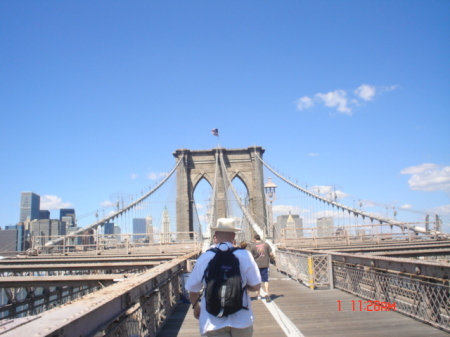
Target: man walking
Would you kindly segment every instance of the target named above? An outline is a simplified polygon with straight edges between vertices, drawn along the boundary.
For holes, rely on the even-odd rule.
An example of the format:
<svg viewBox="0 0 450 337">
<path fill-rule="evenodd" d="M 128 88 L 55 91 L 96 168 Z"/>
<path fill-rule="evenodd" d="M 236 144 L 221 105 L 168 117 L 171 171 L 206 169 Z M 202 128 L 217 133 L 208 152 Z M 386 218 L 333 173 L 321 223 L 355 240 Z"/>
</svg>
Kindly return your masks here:
<svg viewBox="0 0 450 337">
<path fill-rule="evenodd" d="M 269 291 L 269 272 L 270 258 L 275 259 L 275 257 L 269 244 L 265 242 L 261 241 L 260 235 L 256 234 L 254 237 L 255 243 L 251 248 L 251 252 L 256 262 L 260 272 L 261 278 L 266 294 L 266 302 L 271 302 Z M 259 289 L 258 294 L 258 299 L 261 299 L 261 293 Z"/>
<path fill-rule="evenodd" d="M 204 275 L 209 263 L 214 257 L 218 253 L 208 250 L 198 258 L 194 268 L 186 283 L 185 289 L 189 291 L 190 299 L 194 312 L 194 317 L 199 319 L 200 333 L 209 336 L 232 337 L 251 337 L 253 334 L 253 323 L 254 319 L 250 297 L 247 291 L 244 291 L 242 298 L 242 305 L 244 308 L 227 316 L 218 317 L 209 313 L 206 309 L 206 300 L 204 295 L 199 304 L 200 292 L 203 286 L 206 286 Z M 249 291 L 259 291 L 261 282 L 260 274 L 257 266 L 249 251 L 242 249 L 238 249 L 231 252 L 239 261 L 239 269 L 242 280 L 242 287 Z M 223 251 L 233 249 L 233 244 L 235 237 L 235 233 L 241 230 L 234 227 L 234 219 L 230 218 L 221 218 L 217 220 L 217 227 L 211 227 L 211 232 L 215 232 L 215 241 L 213 247 L 217 248 Z"/>
</svg>

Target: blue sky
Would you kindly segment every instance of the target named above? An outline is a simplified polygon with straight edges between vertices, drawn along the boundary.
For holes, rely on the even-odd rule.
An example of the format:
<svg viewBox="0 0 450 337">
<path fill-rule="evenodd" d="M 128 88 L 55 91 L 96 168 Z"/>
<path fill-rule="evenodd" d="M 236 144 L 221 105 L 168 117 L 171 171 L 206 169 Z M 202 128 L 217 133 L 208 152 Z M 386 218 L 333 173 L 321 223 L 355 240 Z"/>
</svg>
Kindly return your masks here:
<svg viewBox="0 0 450 337">
<path fill-rule="evenodd" d="M 281 171 L 310 186 L 337 186 L 347 194 L 389 205 L 428 212 L 439 212 L 450 232 L 450 71 L 450 1 L 322 1 L 309 1 L 6 1 L 0 2 L 0 178 L 0 226 L 15 224 L 19 218 L 20 191 L 32 191 L 41 195 L 47 208 L 74 207 L 79 215 L 93 212 L 116 192 L 136 193 L 153 182 L 154 177 L 169 170 L 174 164 L 172 152 L 179 148 L 208 149 L 217 146 L 217 138 L 211 135 L 211 128 L 219 128 L 221 146 L 231 148 L 243 148 L 257 144 L 266 148 L 265 159 Z"/>
</svg>

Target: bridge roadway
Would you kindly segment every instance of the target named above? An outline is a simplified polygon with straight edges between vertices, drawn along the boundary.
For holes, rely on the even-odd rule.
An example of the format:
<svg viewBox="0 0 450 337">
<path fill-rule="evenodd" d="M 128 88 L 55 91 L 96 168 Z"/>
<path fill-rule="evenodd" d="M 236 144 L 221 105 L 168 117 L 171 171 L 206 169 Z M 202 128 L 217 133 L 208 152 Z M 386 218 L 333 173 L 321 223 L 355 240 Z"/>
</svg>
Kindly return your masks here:
<svg viewBox="0 0 450 337">
<path fill-rule="evenodd" d="M 448 333 L 394 311 L 359 311 L 359 302 L 360 298 L 340 290 L 312 290 L 296 281 L 277 271 L 275 266 L 271 266 L 270 275 L 270 289 L 273 302 L 258 301 L 252 296 L 252 306 L 255 314 L 254 335 L 260 337 L 287 336 L 291 337 L 352 336 L 378 337 L 383 336 L 411 337 L 438 336 L 449 336 Z M 199 335 L 198 321 L 194 318 L 189 305 L 184 303 L 177 306 L 160 331 L 157 337 L 190 337 Z M 357 310 L 352 311 L 352 301 L 355 301 Z M 341 301 L 341 311 L 338 307 L 338 301 Z M 294 324 L 294 328 L 288 324 Z M 285 315 L 286 319 L 281 318 Z"/>
</svg>

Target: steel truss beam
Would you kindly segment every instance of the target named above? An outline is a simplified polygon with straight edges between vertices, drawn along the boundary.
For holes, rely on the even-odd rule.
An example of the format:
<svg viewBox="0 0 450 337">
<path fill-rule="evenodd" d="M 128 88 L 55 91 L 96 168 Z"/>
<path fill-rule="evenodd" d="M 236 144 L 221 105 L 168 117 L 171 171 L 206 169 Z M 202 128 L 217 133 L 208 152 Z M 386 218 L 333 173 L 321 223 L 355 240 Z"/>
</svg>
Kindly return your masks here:
<svg viewBox="0 0 450 337">
<path fill-rule="evenodd" d="M 161 264 L 161 262 L 154 262 L 151 261 L 147 262 L 133 262 L 111 263 L 87 263 L 55 264 L 24 265 L 12 265 L 4 266 L 0 265 L 0 273 L 11 272 L 15 273 L 18 272 L 35 272 L 58 271 L 71 271 L 104 270 L 130 270 L 139 269 L 152 268 L 157 265 Z"/>
<path fill-rule="evenodd" d="M 119 281 L 123 281 L 124 279 L 132 277 L 132 274 L 125 275 L 123 274 L 103 274 L 101 275 L 81 275 L 59 276 L 18 276 L 0 277 L 0 288 L 7 288 L 5 287 L 13 288 L 36 287 L 65 287 L 96 286 L 100 285 L 107 286 Z"/>
<path fill-rule="evenodd" d="M 195 251 L 156 267 L 144 273 L 102 289 L 64 306 L 40 314 L 39 318 L 32 320 L 18 319 L 16 324 L 23 323 L 19 326 L 13 327 L 3 334 L 2 337 L 28 336 L 31 330 L 34 334 L 42 336 L 93 336 L 100 332 L 102 336 L 110 334 L 118 336 L 133 334 L 134 329 L 148 336 L 155 336 L 164 321 L 169 315 L 177 303 L 180 289 L 178 278 L 181 273 L 186 271 L 189 259 L 198 257 L 200 251 Z"/>
</svg>

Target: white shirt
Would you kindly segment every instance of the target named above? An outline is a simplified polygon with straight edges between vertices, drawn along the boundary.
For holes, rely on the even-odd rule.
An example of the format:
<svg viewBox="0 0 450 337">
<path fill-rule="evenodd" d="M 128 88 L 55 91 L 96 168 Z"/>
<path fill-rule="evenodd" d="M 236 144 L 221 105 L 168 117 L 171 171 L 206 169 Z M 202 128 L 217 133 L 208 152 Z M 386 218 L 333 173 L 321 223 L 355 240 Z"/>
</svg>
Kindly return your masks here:
<svg viewBox="0 0 450 337">
<path fill-rule="evenodd" d="M 209 314 L 206 310 L 206 305 L 204 296 L 202 296 L 201 303 L 201 310 L 199 319 L 200 333 L 204 334 L 208 331 L 215 330 L 229 326 L 236 328 L 245 328 L 253 325 L 254 318 L 251 303 L 250 296 L 246 290 L 243 296 L 243 306 L 248 307 L 248 310 L 242 309 L 235 313 L 228 316 L 219 318 Z M 243 282 L 243 286 L 248 285 L 253 286 L 261 283 L 261 279 L 259 270 L 250 252 L 244 249 L 239 249 L 234 252 L 235 256 L 239 259 L 241 276 Z M 215 253 L 207 251 L 199 257 L 192 272 L 189 277 L 185 285 L 186 290 L 190 292 L 200 292 L 202 286 L 202 279 L 206 268 L 210 260 L 214 257 Z M 229 248 L 233 247 L 232 243 L 226 242 L 226 244 Z M 221 244 L 221 249 L 225 250 L 224 244 Z"/>
</svg>

